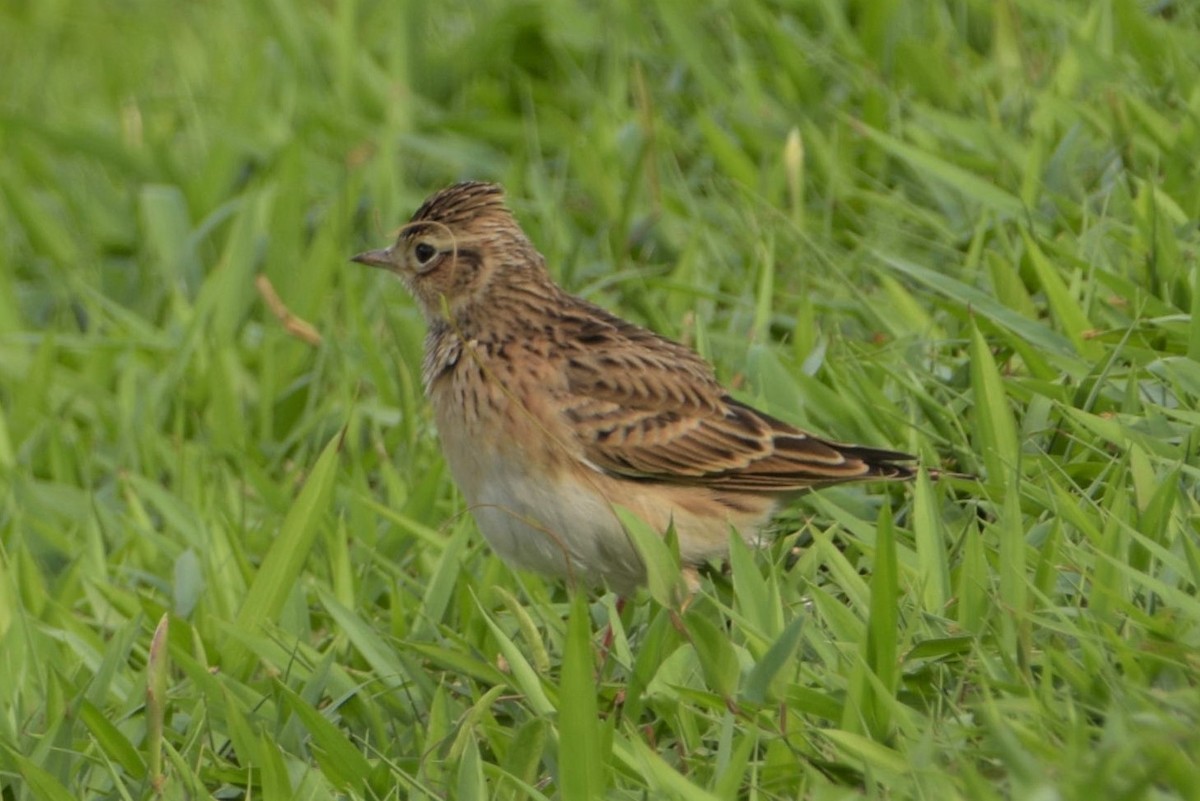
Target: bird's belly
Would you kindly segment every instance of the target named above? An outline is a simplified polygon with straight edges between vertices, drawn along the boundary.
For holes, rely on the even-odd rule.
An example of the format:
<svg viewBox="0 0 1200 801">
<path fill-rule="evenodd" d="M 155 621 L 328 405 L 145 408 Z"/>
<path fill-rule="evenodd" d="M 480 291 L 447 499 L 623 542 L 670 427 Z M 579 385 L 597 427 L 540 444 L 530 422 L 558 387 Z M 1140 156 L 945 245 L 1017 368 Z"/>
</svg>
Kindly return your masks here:
<svg viewBox="0 0 1200 801">
<path fill-rule="evenodd" d="M 495 471 L 471 491 L 463 488 L 481 532 L 495 551 L 511 565 L 589 585 L 604 583 L 621 592 L 631 592 L 644 581 L 644 567 L 635 547 L 603 495 L 585 482 L 530 475 L 510 463 Z"/>
</svg>

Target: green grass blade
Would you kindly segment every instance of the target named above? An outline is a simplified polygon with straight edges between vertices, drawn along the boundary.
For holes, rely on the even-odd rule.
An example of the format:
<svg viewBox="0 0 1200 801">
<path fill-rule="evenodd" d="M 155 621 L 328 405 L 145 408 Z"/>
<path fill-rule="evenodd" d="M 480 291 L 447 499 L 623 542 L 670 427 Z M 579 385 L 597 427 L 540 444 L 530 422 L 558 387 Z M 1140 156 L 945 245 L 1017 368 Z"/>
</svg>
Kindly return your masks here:
<svg viewBox="0 0 1200 801">
<path fill-rule="evenodd" d="M 894 528 L 890 507 L 884 505 L 878 521 L 874 563 L 871 578 L 871 597 L 864 652 L 865 661 L 874 674 L 882 691 L 890 697 L 894 694 L 899 681 L 898 636 L 899 623 L 897 610 L 899 581 Z M 891 727 L 889 704 L 876 696 L 877 692 L 873 687 L 868 696 L 873 700 L 865 705 L 872 731 L 882 739 Z"/>
<path fill-rule="evenodd" d="M 920 282 L 928 288 L 954 301 L 964 313 L 973 313 L 1020 337 L 1046 356 L 1074 357 L 1074 348 L 1069 339 L 1044 325 L 1002 305 L 986 292 L 956 279 L 953 275 L 945 275 L 895 256 L 881 253 L 877 255 L 889 268 Z"/>
<path fill-rule="evenodd" d="M 508 665 L 513 685 L 524 694 L 526 700 L 539 715 L 551 715 L 555 707 L 540 678 L 519 647 L 493 619 L 476 600 L 480 613 L 485 621 Z"/>
<path fill-rule="evenodd" d="M 333 786 L 343 791 L 349 790 L 361 794 L 364 790 L 366 780 L 370 773 L 370 765 L 359 749 L 348 739 L 346 735 L 321 712 L 314 708 L 298 695 L 277 681 L 276 690 L 286 706 L 301 722 L 312 738 L 314 755 L 324 774 Z"/>
<path fill-rule="evenodd" d="M 995 184 L 932 153 L 924 151 L 897 138 L 864 124 L 856 122 L 855 129 L 890 154 L 908 163 L 917 175 L 937 181 L 957 191 L 984 207 L 1009 217 L 1022 217 L 1026 211 L 1024 205 L 1018 197 L 1000 188 Z"/>
<path fill-rule="evenodd" d="M 647 587 L 652 597 L 659 603 L 669 608 L 677 607 L 688 593 L 681 573 L 677 548 L 673 549 L 661 532 L 656 531 L 632 512 L 620 506 L 615 506 L 615 511 L 638 551 L 647 571 Z"/>
<path fill-rule="evenodd" d="M 1052 310 L 1078 352 L 1089 361 L 1097 361 L 1103 352 L 1099 342 L 1086 339 L 1086 335 L 1093 327 L 1084 311 L 1070 294 L 1067 287 L 1034 238 L 1028 231 L 1022 229 L 1021 233 L 1030 262 Z"/>
<path fill-rule="evenodd" d="M 238 627 L 248 631 L 258 631 L 267 623 L 277 618 L 288 595 L 296 585 L 305 562 L 316 539 L 320 524 L 329 506 L 337 470 L 337 458 L 340 439 L 336 436 L 326 445 L 281 526 L 279 532 L 256 574 L 243 602 L 236 621 Z M 240 666 L 242 660 L 236 660 L 233 665 Z"/>
<path fill-rule="evenodd" d="M 559 782 L 563 799 L 596 799 L 604 797 L 608 774 L 603 757 L 603 724 L 598 714 L 594 659 L 591 641 L 591 620 L 586 598 L 582 593 L 574 593 L 571 602 L 562 668 L 562 679 L 558 712 L 559 744 Z"/>
<path fill-rule="evenodd" d="M 992 354 L 978 327 L 972 327 L 970 348 L 971 364 L 971 384 L 976 406 L 976 450 L 982 457 L 986 470 L 986 478 L 992 486 L 1002 485 L 1006 478 L 1018 469 L 1019 453 L 1019 442 L 1016 425 L 1009 407 L 1004 385 Z"/>
<path fill-rule="evenodd" d="M 927 472 L 923 471 L 917 477 L 914 492 L 912 527 L 915 541 L 920 590 L 924 611 L 934 615 L 943 615 L 951 597 L 950 567 L 947 561 L 947 544 L 940 508 L 934 487 Z"/>
<path fill-rule="evenodd" d="M 40 767 L 36 763 L 14 751 L 10 751 L 9 757 L 15 765 L 17 771 L 30 791 L 33 797 L 39 801 L 72 801 L 77 798 L 54 775 Z"/>
<path fill-rule="evenodd" d="M 783 669 L 791 663 L 801 642 L 801 633 L 804 617 L 796 617 L 787 625 L 746 677 L 742 686 L 744 700 L 759 705 L 777 696 L 782 688 L 782 681 L 790 675 Z"/>
<path fill-rule="evenodd" d="M 658 798 L 677 799 L 681 801 L 720 801 L 717 797 L 708 791 L 692 783 L 669 764 L 636 734 L 627 738 L 621 738 L 613 743 L 618 756 L 632 769 L 644 776 L 648 782 L 653 796 Z"/>
</svg>

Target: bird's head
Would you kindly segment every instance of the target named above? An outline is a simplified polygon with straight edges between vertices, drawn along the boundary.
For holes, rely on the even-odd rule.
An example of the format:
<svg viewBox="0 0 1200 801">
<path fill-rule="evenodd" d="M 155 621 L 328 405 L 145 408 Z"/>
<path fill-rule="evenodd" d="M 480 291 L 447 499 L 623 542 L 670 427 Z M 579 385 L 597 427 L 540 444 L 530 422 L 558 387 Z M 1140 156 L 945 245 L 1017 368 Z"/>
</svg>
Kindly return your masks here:
<svg viewBox="0 0 1200 801">
<path fill-rule="evenodd" d="M 474 304 L 484 302 L 495 280 L 514 280 L 521 274 L 544 269 L 542 260 L 505 205 L 502 187 L 492 183 L 465 182 L 453 185 L 430 196 L 401 229 L 394 244 L 387 248 L 356 254 L 351 261 L 391 271 L 403 281 L 429 321 L 453 318 Z"/>
</svg>

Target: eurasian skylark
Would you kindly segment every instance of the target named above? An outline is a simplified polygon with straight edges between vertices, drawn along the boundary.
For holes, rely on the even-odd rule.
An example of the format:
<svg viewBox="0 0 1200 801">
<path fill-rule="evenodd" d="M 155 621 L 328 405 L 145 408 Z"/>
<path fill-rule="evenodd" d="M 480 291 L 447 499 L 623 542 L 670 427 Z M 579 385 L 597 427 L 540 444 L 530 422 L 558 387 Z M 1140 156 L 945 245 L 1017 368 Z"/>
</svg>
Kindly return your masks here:
<svg viewBox="0 0 1200 801">
<path fill-rule="evenodd" d="M 914 473 L 909 454 L 823 440 L 732 398 L 715 379 L 712 368 L 691 350 L 567 293 L 551 280 L 544 261 L 505 205 L 500 186 L 466 181 L 435 193 L 417 210 L 391 247 L 357 254 L 352 260 L 396 273 L 414 297 L 428 322 L 423 377 L 449 467 L 488 543 L 511 565 L 592 585 L 603 583 L 625 595 L 645 582 L 645 567 L 612 507 L 621 504 L 661 532 L 674 523 L 683 564 L 693 567 L 727 552 L 731 527 L 755 544 L 781 502 L 809 489 L 851 481 L 909 479 Z"/>
</svg>

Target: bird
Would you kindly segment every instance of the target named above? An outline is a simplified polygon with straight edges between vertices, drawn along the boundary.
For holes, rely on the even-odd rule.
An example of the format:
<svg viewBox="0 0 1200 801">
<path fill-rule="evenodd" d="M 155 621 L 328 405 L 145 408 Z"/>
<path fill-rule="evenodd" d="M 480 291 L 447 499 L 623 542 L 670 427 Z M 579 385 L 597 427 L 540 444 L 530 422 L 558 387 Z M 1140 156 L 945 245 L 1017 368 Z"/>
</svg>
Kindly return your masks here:
<svg viewBox="0 0 1200 801">
<path fill-rule="evenodd" d="M 647 569 L 616 508 L 625 508 L 660 533 L 674 527 L 681 565 L 694 586 L 698 567 L 727 555 L 731 529 L 752 545 L 761 543 L 780 505 L 809 490 L 847 482 L 906 480 L 916 475 L 915 457 L 901 452 L 839 442 L 812 434 L 738 400 L 717 380 L 713 368 L 693 350 L 569 293 L 552 280 L 545 260 L 519 225 L 497 183 L 470 181 L 453 184 L 427 197 L 389 247 L 359 253 L 350 260 L 395 274 L 414 298 L 427 324 L 421 375 L 446 462 L 486 542 L 508 565 L 587 587 L 607 587 L 625 598 L 647 582 Z"/>
</svg>

